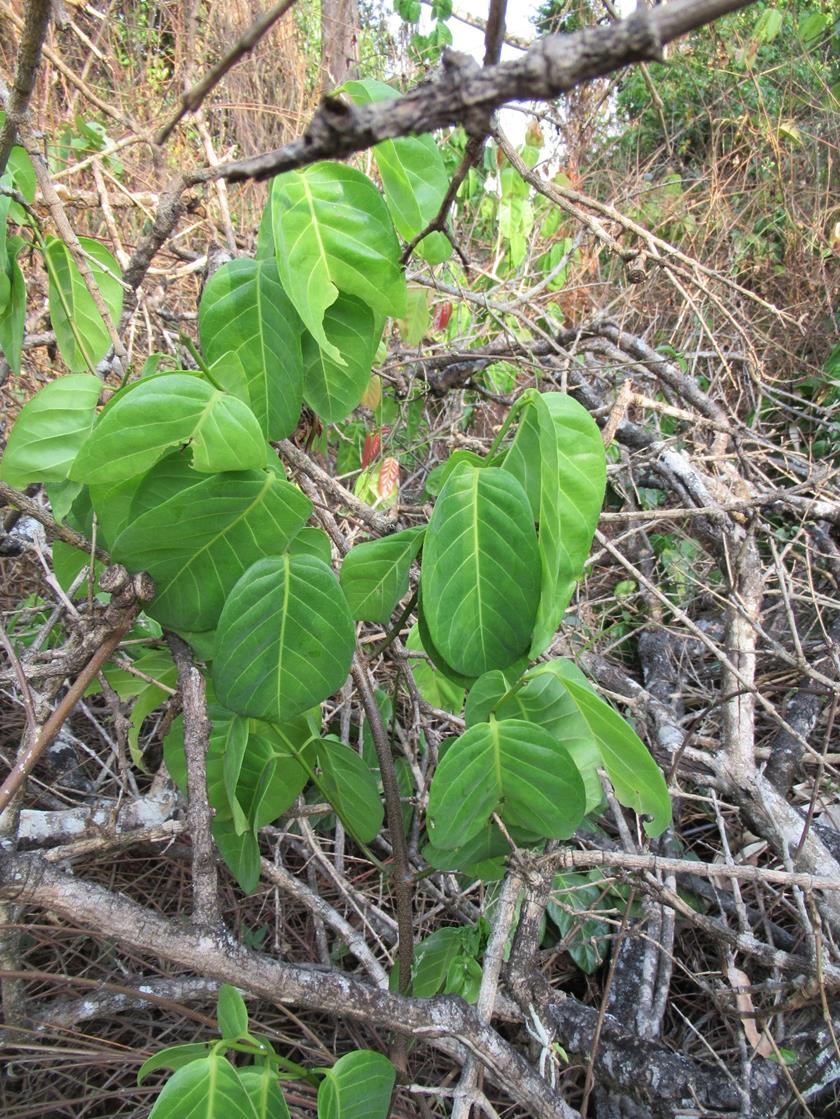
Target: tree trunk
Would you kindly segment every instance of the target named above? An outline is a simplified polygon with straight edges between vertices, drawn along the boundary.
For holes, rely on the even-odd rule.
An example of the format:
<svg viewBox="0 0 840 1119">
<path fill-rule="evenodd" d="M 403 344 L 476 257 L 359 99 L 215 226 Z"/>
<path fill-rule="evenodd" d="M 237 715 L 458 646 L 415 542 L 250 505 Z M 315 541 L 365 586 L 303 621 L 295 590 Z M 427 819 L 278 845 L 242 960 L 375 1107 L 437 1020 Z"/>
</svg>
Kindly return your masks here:
<svg viewBox="0 0 840 1119">
<path fill-rule="evenodd" d="M 322 31 L 321 48 L 321 72 L 322 90 L 325 94 L 349 78 L 355 76 L 358 59 L 359 21 L 358 0 L 321 0 Z"/>
</svg>

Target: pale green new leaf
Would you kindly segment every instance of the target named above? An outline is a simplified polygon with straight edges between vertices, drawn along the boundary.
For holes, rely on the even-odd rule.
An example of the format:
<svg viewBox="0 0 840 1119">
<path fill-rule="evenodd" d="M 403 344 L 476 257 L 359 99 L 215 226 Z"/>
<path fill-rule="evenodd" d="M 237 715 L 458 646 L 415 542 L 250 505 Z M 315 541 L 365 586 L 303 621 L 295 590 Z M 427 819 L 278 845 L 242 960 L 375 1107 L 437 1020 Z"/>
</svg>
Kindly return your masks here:
<svg viewBox="0 0 840 1119">
<path fill-rule="evenodd" d="M 248 1012 L 244 1001 L 238 990 L 230 984 L 225 983 L 220 986 L 217 998 L 217 1016 L 219 1032 L 222 1038 L 233 1040 L 237 1040 L 247 1033 L 249 1021 Z"/>
<path fill-rule="evenodd" d="M 504 669 L 529 649 L 540 594 L 540 562 L 535 529 L 527 495 L 513 475 L 491 467 L 480 469 L 463 464 L 450 474 L 439 496 L 425 538 L 421 583 L 424 618 L 434 645 L 446 662 L 458 672 L 474 678 L 493 668 Z"/>
<path fill-rule="evenodd" d="M 493 812 L 497 812 L 506 825 L 521 828 L 546 838 L 566 838 L 575 830 L 585 813 L 585 791 L 579 772 L 566 750 L 545 730 L 522 720 L 492 720 L 469 729 L 450 746 L 436 770 L 431 784 L 427 820 L 430 841 L 437 848 L 451 848 L 463 846 L 486 826 Z"/>
<path fill-rule="evenodd" d="M 596 745 L 605 769 L 620 803 L 652 819 L 644 824 L 646 832 L 653 836 L 661 834 L 671 821 L 671 804 L 665 780 L 647 748 L 632 728 L 613 708 L 597 695 L 573 663 L 557 659 L 540 666 L 534 673 L 550 672 L 562 683 Z"/>
<path fill-rule="evenodd" d="M 290 1119 L 290 1114 L 275 1072 L 268 1063 L 259 1068 L 247 1067 L 239 1070 L 239 1077 L 249 1097 L 258 1119 Z"/>
<path fill-rule="evenodd" d="M 525 411 L 515 439 L 505 459 L 503 469 L 517 477 L 526 490 L 539 531 L 538 535 L 541 567 L 541 596 L 529 656 L 535 658 L 551 643 L 589 553 L 605 490 L 605 455 L 599 430 L 585 409 L 571 398 L 559 393 L 535 393 Z"/>
<path fill-rule="evenodd" d="M 278 273 L 282 284 L 309 332 L 332 360 L 342 365 L 343 357 L 327 336 L 323 327 L 326 309 L 335 302 L 340 292 L 356 296 L 381 316 L 401 316 L 405 306 L 405 282 L 399 260 L 399 245 L 386 207 L 374 184 L 357 169 L 337 163 L 323 162 L 277 176 L 272 183 L 272 222 Z"/>
<path fill-rule="evenodd" d="M 361 543 L 352 548 L 342 563 L 340 580 L 354 619 L 384 623 L 388 622 L 396 605 L 406 593 L 411 564 L 422 544 L 425 526 L 415 526 L 376 540 Z"/>
<path fill-rule="evenodd" d="M 319 1088 L 317 1100 L 318 1119 L 387 1119 L 390 1111 L 390 1102 L 396 1077 L 394 1068 L 384 1056 L 368 1050 L 357 1050 L 342 1057 L 331 1068 L 322 1070 L 326 1075 Z"/>
<path fill-rule="evenodd" d="M 256 1114 L 236 1071 L 226 1058 L 218 1054 L 212 1054 L 206 1057 L 194 1060 L 177 1070 L 165 1085 L 148 1119 L 256 1119 Z"/>
<path fill-rule="evenodd" d="M 40 390 L 22 409 L 11 431 L 0 468 L 0 477 L 11 485 L 22 488 L 33 482 L 59 482 L 66 479 L 77 453 L 93 426 L 97 401 L 102 388 L 102 381 L 90 374 L 60 376 Z"/>
<path fill-rule="evenodd" d="M 247 471 L 203 478 L 184 467 L 184 479 L 179 489 L 132 519 L 118 536 L 112 548 L 112 557 L 136 570 L 147 570 L 156 583 L 156 597 L 146 611 L 167 627 L 195 632 L 214 628 L 232 586 L 257 559 L 283 552 L 311 513 L 311 502 L 295 487 L 270 471 Z M 134 502 L 142 501 L 144 488 L 154 486 L 154 472 L 142 485 Z M 169 469 L 169 463 L 163 463 L 160 470 Z"/>
<path fill-rule="evenodd" d="M 61 239 L 47 238 L 45 261 L 49 279 L 48 296 L 50 315 L 60 353 L 69 369 L 74 372 L 95 371 L 97 363 L 105 356 L 112 344 L 108 329 L 95 304 L 69 248 Z M 119 323 L 123 300 L 122 273 L 117 261 L 100 242 L 81 236 L 79 242 L 114 326 Z"/>
<path fill-rule="evenodd" d="M 442 155 L 433 137 L 426 134 L 383 141 L 372 149 L 381 176 L 387 202 L 397 230 L 406 241 L 410 241 L 436 217 L 449 187 L 449 182 Z M 398 92 L 385 83 L 375 79 L 349 80 L 343 87 L 357 105 L 398 97 Z M 425 237 L 416 248 L 419 255 L 431 265 L 446 261 L 452 253 L 452 245 L 444 233 L 434 232 Z"/>
<path fill-rule="evenodd" d="M 353 296 L 340 294 L 337 299 L 324 313 L 323 328 L 329 341 L 341 354 L 342 364 L 332 360 L 329 355 L 308 332 L 302 337 L 304 372 L 303 392 L 307 403 L 324 423 L 335 423 L 345 418 L 360 402 L 369 383 L 371 370 L 382 331 L 382 324 L 368 305 Z"/>
<path fill-rule="evenodd" d="M 280 723 L 328 697 L 343 684 L 350 667 L 355 641 L 354 625 L 347 603 L 332 571 L 319 560 L 310 557 L 285 555 L 261 560 L 245 571 L 230 593 L 218 623 L 214 679 L 218 697 L 227 707 L 240 713 Z"/>
<path fill-rule="evenodd" d="M 201 378 L 182 373 L 153 376 L 138 383 L 104 409 L 96 425 L 79 452 L 71 472 L 72 479 L 91 485 L 101 483 L 114 484 L 150 470 L 169 449 L 186 443 L 191 446 L 193 468 L 202 473 L 259 469 L 266 464 L 266 444 L 257 419 L 244 402 L 213 387 Z"/>
<path fill-rule="evenodd" d="M 279 280 L 274 260 L 237 259 L 222 266 L 209 280 L 202 294 L 199 310 L 199 330 L 203 352 L 210 363 L 220 361 L 227 354 L 233 354 L 242 367 L 247 388 L 247 399 L 267 439 L 274 440 L 284 438 L 294 430 L 299 418 L 303 392 L 303 358 L 301 348 L 302 322 Z"/>
</svg>

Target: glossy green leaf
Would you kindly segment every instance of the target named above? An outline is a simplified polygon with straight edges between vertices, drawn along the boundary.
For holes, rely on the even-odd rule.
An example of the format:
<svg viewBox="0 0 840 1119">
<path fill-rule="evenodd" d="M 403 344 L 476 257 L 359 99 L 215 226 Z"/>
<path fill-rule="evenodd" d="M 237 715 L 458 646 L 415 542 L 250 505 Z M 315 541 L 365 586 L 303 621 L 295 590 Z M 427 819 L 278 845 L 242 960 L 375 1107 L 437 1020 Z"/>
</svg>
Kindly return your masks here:
<svg viewBox="0 0 840 1119">
<path fill-rule="evenodd" d="M 390 1102 L 396 1077 L 394 1068 L 384 1056 L 368 1050 L 358 1050 L 341 1057 L 330 1069 L 324 1069 L 325 1077 L 319 1088 L 317 1100 L 318 1119 L 387 1119 L 390 1112 Z"/>
<path fill-rule="evenodd" d="M 424 619 L 435 647 L 456 672 L 475 677 L 493 668 L 505 668 L 528 650 L 539 601 L 540 565 L 536 534 L 526 493 L 514 476 L 492 467 L 480 469 L 463 464 L 450 475 L 438 498 L 425 538 L 421 581 Z"/>
<path fill-rule="evenodd" d="M 449 187 L 449 182 L 441 153 L 433 137 L 428 134 L 383 141 L 374 147 L 373 152 L 381 176 L 387 202 L 397 230 L 406 241 L 410 241 L 436 217 Z M 386 84 L 375 79 L 346 81 L 344 88 L 355 103 L 362 104 L 398 97 L 398 92 Z M 432 265 L 446 261 L 452 253 L 452 246 L 445 234 L 434 232 L 425 237 L 416 250 L 423 259 Z"/>
<path fill-rule="evenodd" d="M 400 248 L 384 203 L 374 184 L 359 171 L 339 163 L 319 162 L 299 171 L 291 171 L 277 176 L 272 183 L 272 219 L 278 273 L 282 284 L 311 335 L 333 361 L 343 363 L 341 354 L 328 338 L 324 328 L 324 315 L 341 292 L 358 297 L 380 316 L 402 315 L 405 305 L 405 283 L 399 260 Z"/>
<path fill-rule="evenodd" d="M 490 716 L 495 710 L 499 702 L 509 691 L 513 682 L 510 675 L 499 670 L 493 670 L 484 674 L 475 681 L 468 694 L 464 712 L 464 717 L 468 727 L 488 721 Z"/>
<path fill-rule="evenodd" d="M 208 1043 L 186 1043 L 167 1047 L 154 1054 L 141 1065 L 137 1075 L 137 1084 L 140 1085 L 149 1073 L 161 1068 L 176 1070 L 198 1059 L 206 1057 L 208 1052 Z"/>
<path fill-rule="evenodd" d="M 332 561 L 332 549 L 330 539 L 323 530 L 312 526 L 305 526 L 295 535 L 288 548 L 289 555 L 307 555 L 319 559 L 329 567 Z"/>
<path fill-rule="evenodd" d="M 135 516 L 114 542 L 112 557 L 136 570 L 147 570 L 156 583 L 156 597 L 146 611 L 167 627 L 198 632 L 215 627 L 227 596 L 244 572 L 258 559 L 283 552 L 311 512 L 311 502 L 293 486 L 270 471 L 251 471 L 203 477 L 181 466 L 182 482 L 174 494 Z M 154 487 L 154 470 L 136 495 L 142 504 L 144 487 Z M 170 472 L 170 463 L 162 463 L 161 472 Z"/>
<path fill-rule="evenodd" d="M 324 312 L 323 329 L 331 345 L 341 353 L 342 363 L 334 361 L 308 331 L 303 338 L 304 383 L 303 390 L 305 400 L 324 423 L 336 423 L 348 416 L 359 404 L 367 388 L 383 325 L 368 305 L 353 296 L 339 293 L 338 299 Z"/>
<path fill-rule="evenodd" d="M 149 471 L 170 448 L 190 444 L 194 469 L 202 473 L 258 469 L 266 464 L 266 444 L 257 420 L 247 405 L 235 397 L 216 389 L 201 378 L 182 373 L 153 376 L 139 383 L 104 410 L 73 465 L 71 477 L 90 485 L 100 483 L 111 485 Z"/>
<path fill-rule="evenodd" d="M 529 653 L 531 658 L 538 656 L 552 641 L 588 556 L 604 496 L 606 480 L 605 456 L 602 439 L 597 426 L 583 407 L 562 393 L 534 393 L 522 417 L 516 437 L 505 459 L 503 469 L 517 477 L 527 491 L 534 518 L 538 523 L 541 572 L 540 604 Z"/>
<path fill-rule="evenodd" d="M 422 544 L 425 526 L 415 526 L 376 540 L 361 543 L 352 548 L 343 561 L 340 573 L 340 581 L 354 618 L 387 624 L 397 604 L 407 592 L 410 567 Z"/>
<path fill-rule="evenodd" d="M 596 694 L 574 664 L 560 659 L 540 666 L 535 672 L 551 672 L 561 681 L 596 745 L 605 769 L 620 803 L 651 818 L 644 826 L 647 833 L 653 836 L 661 834 L 671 822 L 671 804 L 665 780 L 649 751 L 633 729 L 614 709 Z"/>
<path fill-rule="evenodd" d="M 14 374 L 19 375 L 21 370 L 21 357 L 26 315 L 26 282 L 22 271 L 17 261 L 17 256 L 24 243 L 22 238 L 10 237 L 7 243 L 5 273 L 2 258 L 0 256 L 0 272 L 8 283 L 3 307 L 0 311 L 0 350 Z"/>
<path fill-rule="evenodd" d="M 248 1095 L 258 1119 L 290 1119 L 290 1113 L 275 1073 L 268 1063 L 259 1068 L 247 1067 L 239 1070 L 239 1077 Z"/>
<path fill-rule="evenodd" d="M 176 1071 L 163 1088 L 150 1115 L 150 1119 L 257 1119 L 248 1095 L 235 1069 L 226 1058 L 217 1053 L 190 1062 Z"/>
<path fill-rule="evenodd" d="M 540 671 L 539 666 L 525 681 L 501 702 L 494 703 L 492 709 L 498 719 L 521 719 L 543 727 L 568 751 L 578 768 L 586 791 L 586 812 L 592 812 L 601 803 L 603 796 L 598 769 L 602 765 L 601 754 L 588 724 L 561 681 L 553 673 Z"/>
<path fill-rule="evenodd" d="M 280 723 L 328 697 L 343 684 L 349 671 L 355 643 L 354 625 L 347 603 L 332 571 L 322 562 L 309 556 L 282 556 L 259 560 L 244 573 L 228 596 L 218 626 L 218 650 L 214 665 L 214 679 L 219 700 L 233 711 Z"/>
<path fill-rule="evenodd" d="M 247 1033 L 249 1023 L 248 1012 L 244 1001 L 238 990 L 230 984 L 222 984 L 219 989 L 217 1000 L 217 1012 L 218 1026 L 221 1037 L 232 1040 L 237 1040 Z"/>
<path fill-rule="evenodd" d="M 361 843 L 370 843 L 381 830 L 383 819 L 383 809 L 376 782 L 370 770 L 359 755 L 351 748 L 338 740 L 327 738 L 317 742 L 316 749 L 320 773 L 316 779 L 319 788 L 340 817 L 348 830 Z"/>
<path fill-rule="evenodd" d="M 68 368 L 74 372 L 95 371 L 98 362 L 103 359 L 111 346 L 110 335 L 67 245 L 58 238 L 47 238 L 45 261 L 49 279 L 48 292 L 50 315 L 60 353 Z M 81 236 L 79 241 L 114 326 L 118 325 L 122 308 L 123 292 L 120 267 L 115 259 L 100 242 Z"/>
<path fill-rule="evenodd" d="M 423 699 L 434 707 L 456 714 L 463 708 L 465 688 L 451 680 L 429 660 L 417 658 L 411 658 L 408 663 L 416 685 Z M 425 653 L 420 636 L 419 627 L 415 624 L 410 630 L 406 643 L 407 650 Z"/>
<path fill-rule="evenodd" d="M 23 407 L 11 431 L 0 468 L 0 477 L 11 485 L 21 488 L 33 482 L 59 482 L 66 479 L 78 451 L 86 439 L 94 423 L 96 406 L 103 384 L 97 377 L 87 374 L 59 376 L 43 388 Z"/>
<path fill-rule="evenodd" d="M 294 430 L 299 418 L 303 393 L 303 358 L 301 348 L 302 322 L 279 280 L 274 260 L 237 259 L 224 265 L 213 274 L 203 291 L 199 311 L 199 331 L 203 351 L 209 363 L 220 361 L 227 355 L 233 354 L 241 366 L 247 390 L 247 399 L 266 437 L 271 440 L 284 438 Z"/>
<path fill-rule="evenodd" d="M 548 838 L 566 838 L 575 830 L 585 813 L 585 790 L 577 768 L 568 753 L 543 729 L 521 720 L 492 721 L 471 727 L 453 743 L 439 764 L 431 783 L 427 820 L 430 841 L 437 847 L 450 848 L 464 845 L 485 827 L 493 812 L 497 812 L 507 825 L 519 827 Z"/>
</svg>

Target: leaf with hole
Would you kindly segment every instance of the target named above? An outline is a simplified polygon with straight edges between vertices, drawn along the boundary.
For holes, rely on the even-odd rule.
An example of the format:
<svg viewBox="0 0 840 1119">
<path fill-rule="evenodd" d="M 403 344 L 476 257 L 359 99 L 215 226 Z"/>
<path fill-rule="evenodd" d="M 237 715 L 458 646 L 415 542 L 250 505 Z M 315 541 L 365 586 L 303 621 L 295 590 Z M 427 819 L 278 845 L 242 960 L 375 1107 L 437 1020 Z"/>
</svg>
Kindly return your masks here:
<svg viewBox="0 0 840 1119">
<path fill-rule="evenodd" d="M 51 321 L 62 358 L 72 372 L 93 372 L 112 346 L 111 336 L 68 246 L 59 238 L 48 238 L 46 243 L 45 262 L 48 275 L 48 300 Z M 119 323 L 123 300 L 122 273 L 117 261 L 101 243 L 86 237 L 80 237 L 79 242 L 86 261 L 114 327 Z"/>
<path fill-rule="evenodd" d="M 374 184 L 358 170 L 335 162 L 323 162 L 277 176 L 273 181 L 271 199 L 275 252 L 280 281 L 311 335 L 335 363 L 344 364 L 340 352 L 328 338 L 324 328 L 325 313 L 341 292 L 357 297 L 381 316 L 401 316 L 405 307 L 405 282 L 399 260 L 399 245 L 386 207 Z"/>
<path fill-rule="evenodd" d="M 437 500 L 425 537 L 421 582 L 424 619 L 433 643 L 448 665 L 465 676 L 476 677 L 491 669 L 504 669 L 528 650 L 539 601 L 540 585 L 540 561 L 531 510 L 524 489 L 512 475 L 492 467 L 480 469 L 463 463 L 449 476 Z"/>
<path fill-rule="evenodd" d="M 33 482 L 59 482 L 66 479 L 78 451 L 88 436 L 94 424 L 96 406 L 103 383 L 90 373 L 59 377 L 44 387 L 23 407 L 10 433 L 0 468 L 0 477 L 11 485 L 21 488 Z"/>
<path fill-rule="evenodd" d="M 318 1119 L 387 1119 L 390 1112 L 390 1103 L 396 1077 L 394 1067 L 383 1055 L 367 1050 L 357 1050 L 342 1057 L 330 1068 L 320 1069 L 324 1074 L 324 1079 L 319 1087 L 317 1101 Z"/>
<path fill-rule="evenodd" d="M 303 324 L 279 280 L 274 260 L 237 259 L 226 263 L 213 274 L 203 291 L 199 311 L 199 332 L 203 351 L 209 363 L 220 362 L 228 355 L 235 357 L 241 368 L 247 390 L 247 400 L 266 438 L 273 440 L 284 438 L 294 430 L 300 414 L 303 392 L 303 357 L 301 347 Z"/>
<path fill-rule="evenodd" d="M 296 488 L 270 471 L 249 471 L 201 477 L 182 464 L 180 489 L 133 518 L 114 541 L 112 557 L 137 570 L 147 570 L 156 583 L 156 597 L 146 611 L 167 627 L 195 631 L 216 627 L 224 602 L 242 575 L 258 558 L 283 552 L 310 514 L 311 502 Z M 144 487 L 154 487 L 154 470 L 139 489 L 134 502 L 143 501 Z M 164 462 L 161 472 L 179 469 Z"/>
<path fill-rule="evenodd" d="M 543 729 L 521 720 L 491 720 L 468 729 L 453 743 L 438 766 L 431 783 L 427 819 L 430 840 L 435 847 L 450 848 L 463 846 L 486 826 L 492 814 L 497 812 L 506 825 L 522 828 L 548 838 L 566 838 L 575 830 L 585 813 L 585 791 L 580 775 L 569 754 Z"/>
<path fill-rule="evenodd" d="M 136 385 L 106 408 L 79 452 L 71 472 L 72 479 L 91 485 L 102 483 L 112 485 L 148 471 L 172 448 L 190 444 L 193 468 L 202 474 L 259 469 L 266 464 L 267 449 L 262 432 L 254 414 L 244 402 L 213 387 L 201 378 L 183 373 L 153 375 Z"/>
<path fill-rule="evenodd" d="M 319 560 L 311 557 L 286 555 L 259 560 L 242 575 L 228 596 L 218 624 L 218 644 L 213 673 L 218 697 L 231 710 L 280 723 L 328 697 L 344 683 L 350 668 L 355 642 L 355 631 L 349 608 L 333 572 Z"/>
<path fill-rule="evenodd" d="M 343 561 L 340 573 L 340 581 L 354 618 L 386 624 L 397 604 L 407 592 L 410 567 L 422 544 L 425 526 L 415 526 L 376 540 L 364 542 L 353 547 Z"/>
</svg>

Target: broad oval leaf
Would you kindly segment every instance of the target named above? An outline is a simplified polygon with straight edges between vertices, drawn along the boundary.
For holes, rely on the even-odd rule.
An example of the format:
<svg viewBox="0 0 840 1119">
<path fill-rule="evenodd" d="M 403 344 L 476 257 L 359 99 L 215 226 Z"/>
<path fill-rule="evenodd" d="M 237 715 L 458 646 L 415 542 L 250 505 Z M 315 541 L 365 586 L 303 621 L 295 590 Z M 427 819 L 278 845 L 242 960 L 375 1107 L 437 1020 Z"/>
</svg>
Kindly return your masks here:
<svg viewBox="0 0 840 1119">
<path fill-rule="evenodd" d="M 324 312 L 323 329 L 329 341 L 341 354 L 342 362 L 337 364 L 321 346 L 308 331 L 303 338 L 304 385 L 303 392 L 307 403 L 325 423 L 335 423 L 343 419 L 360 404 L 369 383 L 371 371 L 383 326 L 369 306 L 354 296 L 339 294 L 338 299 Z"/>
<path fill-rule="evenodd" d="M 244 1001 L 238 990 L 230 984 L 222 984 L 219 989 L 217 1000 L 217 1016 L 219 1031 L 222 1038 L 233 1040 L 237 1040 L 247 1033 L 249 1021 L 248 1012 Z"/>
<path fill-rule="evenodd" d="M 341 1057 L 331 1068 L 319 1070 L 326 1074 L 318 1090 L 317 1105 L 318 1119 L 387 1119 L 390 1112 L 390 1103 L 396 1076 L 393 1066 L 383 1055 L 367 1050 L 358 1050 Z"/>
<path fill-rule="evenodd" d="M 315 779 L 317 785 L 340 817 L 348 830 L 361 843 L 370 843 L 380 831 L 383 821 L 383 809 L 376 782 L 370 770 L 359 755 L 350 747 L 335 739 L 325 738 L 316 743 L 316 749 L 320 772 Z"/>
<path fill-rule="evenodd" d="M 164 1087 L 150 1115 L 150 1119 L 256 1119 L 255 1111 L 235 1069 L 226 1058 L 217 1054 L 212 1054 L 206 1057 L 194 1060 L 177 1070 Z"/>
<path fill-rule="evenodd" d="M 283 552 L 311 512 L 311 503 L 299 490 L 270 471 L 241 472 L 203 477 L 182 466 L 182 483 L 170 497 L 133 517 L 114 542 L 112 557 L 137 570 L 147 570 L 156 583 L 156 597 L 146 611 L 167 627 L 195 631 L 211 630 L 217 623 L 225 600 L 235 583 L 258 558 Z M 145 487 L 154 487 L 154 470 L 139 489 L 134 501 L 142 500 Z M 169 463 L 162 463 L 160 471 L 169 470 Z"/>
<path fill-rule="evenodd" d="M 232 710 L 278 723 L 302 712 L 326 698 L 342 685 L 349 671 L 355 643 L 355 630 L 347 603 L 332 571 L 319 560 L 308 556 L 281 556 L 259 560 L 244 573 L 229 595 L 218 624 L 214 679 L 219 700 Z"/>
<path fill-rule="evenodd" d="M 542 653 L 553 639 L 589 553 L 604 496 L 606 481 L 606 462 L 602 439 L 596 424 L 583 407 L 562 393 L 535 393 L 520 422 L 516 437 L 504 461 L 503 469 L 517 477 L 527 492 L 534 518 L 538 522 L 541 571 L 541 597 L 529 654 L 532 659 Z"/>
<path fill-rule="evenodd" d="M 77 453 L 93 426 L 97 401 L 102 388 L 102 382 L 90 373 L 61 376 L 40 390 L 22 409 L 12 429 L 0 467 L 0 477 L 11 485 L 21 488 L 33 482 L 58 482 L 66 479 Z"/>
<path fill-rule="evenodd" d="M 528 650 L 539 601 L 540 565 L 536 534 L 526 492 L 513 476 L 494 467 L 480 469 L 463 464 L 449 476 L 437 501 L 425 538 L 421 581 L 424 618 L 433 643 L 448 664 L 466 676 L 476 677 L 491 669 L 504 669 Z"/>
<path fill-rule="evenodd" d="M 513 684 L 509 675 L 499 670 L 492 670 L 479 677 L 470 689 L 465 706 L 464 715 L 467 727 L 488 721 L 500 701 L 508 692 Z"/>
<path fill-rule="evenodd" d="M 575 830 L 585 814 L 585 791 L 580 775 L 570 756 L 546 730 L 521 720 L 491 720 L 468 729 L 452 744 L 438 766 L 431 783 L 427 820 L 430 840 L 435 847 L 450 848 L 463 846 L 486 826 L 493 812 L 497 812 L 506 824 L 548 838 L 566 838 Z"/>
<path fill-rule="evenodd" d="M 155 1053 L 142 1064 L 137 1075 L 137 1084 L 140 1085 L 149 1073 L 161 1068 L 176 1070 L 198 1059 L 206 1057 L 210 1043 L 185 1043 L 168 1047 Z"/>
<path fill-rule="evenodd" d="M 226 263 L 213 274 L 203 291 L 199 311 L 199 329 L 202 348 L 209 363 L 220 361 L 229 353 L 236 357 L 243 371 L 249 402 L 266 438 L 273 440 L 284 438 L 294 430 L 299 418 L 303 392 L 303 358 L 301 348 L 302 324 L 294 307 L 279 281 L 274 260 L 237 259 Z"/>
<path fill-rule="evenodd" d="M 372 149 L 381 176 L 387 202 L 397 230 L 406 241 L 410 241 L 436 217 L 449 187 L 449 181 L 441 153 L 433 137 L 427 134 L 383 141 Z M 399 97 L 399 93 L 386 83 L 373 79 L 350 80 L 342 86 L 357 105 Z M 416 250 L 422 258 L 432 265 L 448 260 L 453 251 L 450 241 L 442 232 L 432 232 L 420 242 Z"/>
<path fill-rule="evenodd" d="M 231 395 L 220 391 L 198 377 L 181 373 L 154 376 L 140 382 L 106 408 L 76 458 L 71 473 L 73 479 L 90 485 L 101 483 L 112 485 L 147 471 L 171 448 L 187 444 L 191 447 L 193 468 L 202 473 L 258 469 L 266 464 L 266 444 L 258 423 L 247 404 Z"/>
<path fill-rule="evenodd" d="M 343 561 L 340 573 L 340 580 L 354 619 L 384 623 L 388 622 L 396 605 L 407 592 L 410 567 L 422 544 L 425 526 L 415 526 L 377 540 L 364 542 L 353 547 Z"/>
<path fill-rule="evenodd" d="M 275 1072 L 268 1063 L 260 1067 L 247 1067 L 240 1069 L 238 1075 L 248 1095 L 258 1119 L 290 1119 L 290 1114 Z"/>
<path fill-rule="evenodd" d="M 48 292 L 50 315 L 60 353 L 68 368 L 74 372 L 95 371 L 97 363 L 105 356 L 111 346 L 110 333 L 95 304 L 68 246 L 59 238 L 47 238 L 45 261 L 49 279 Z M 120 266 L 110 252 L 98 241 L 80 236 L 79 241 L 97 287 L 101 293 L 114 327 L 119 323 L 123 298 Z"/>
<path fill-rule="evenodd" d="M 374 184 L 358 170 L 338 163 L 321 161 L 301 170 L 282 174 L 273 179 L 271 200 L 273 232 L 278 272 L 282 284 L 310 333 L 331 359 L 342 365 L 343 357 L 324 332 L 324 313 L 336 300 L 340 291 L 357 297 L 382 316 L 401 316 L 405 306 L 405 282 L 399 260 L 399 245 L 386 207 Z"/>
<path fill-rule="evenodd" d="M 557 660 L 539 666 L 533 673 L 551 672 L 562 684 L 596 744 L 601 760 L 620 803 L 652 818 L 643 825 L 650 836 L 660 835 L 671 822 L 671 804 L 666 783 L 660 770 L 647 748 L 630 725 L 613 708 L 597 695 L 578 668 L 572 662 Z"/>
<path fill-rule="evenodd" d="M 455 714 L 460 712 L 464 704 L 464 687 L 450 679 L 430 660 L 419 658 L 411 658 L 408 663 L 417 688 L 425 701 L 433 706 Z M 415 652 L 426 652 L 420 636 L 419 627 L 416 623 L 411 629 L 406 640 L 406 649 Z"/>
</svg>

